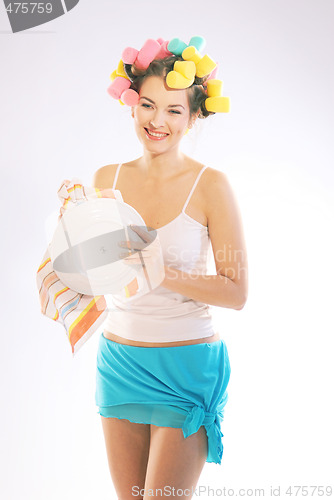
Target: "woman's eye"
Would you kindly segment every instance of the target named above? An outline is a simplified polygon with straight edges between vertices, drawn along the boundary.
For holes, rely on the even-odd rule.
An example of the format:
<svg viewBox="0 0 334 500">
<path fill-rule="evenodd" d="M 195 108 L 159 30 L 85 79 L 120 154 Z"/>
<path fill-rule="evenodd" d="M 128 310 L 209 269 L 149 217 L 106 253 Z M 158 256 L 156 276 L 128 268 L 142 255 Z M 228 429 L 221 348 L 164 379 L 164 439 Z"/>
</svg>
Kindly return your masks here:
<svg viewBox="0 0 334 500">
<path fill-rule="evenodd" d="M 147 109 L 148 108 L 152 108 L 152 106 L 146 103 L 142 103 L 141 106 Z M 173 114 L 178 114 L 180 115 L 181 113 L 179 111 L 173 110 L 168 110 Z"/>
</svg>

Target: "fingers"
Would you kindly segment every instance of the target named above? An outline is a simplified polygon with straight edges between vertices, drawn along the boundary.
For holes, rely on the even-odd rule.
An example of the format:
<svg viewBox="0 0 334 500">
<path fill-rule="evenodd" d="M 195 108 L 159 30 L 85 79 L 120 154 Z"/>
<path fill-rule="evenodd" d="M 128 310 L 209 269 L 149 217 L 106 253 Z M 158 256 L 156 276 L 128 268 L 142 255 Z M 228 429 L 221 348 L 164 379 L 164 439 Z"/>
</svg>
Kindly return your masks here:
<svg viewBox="0 0 334 500">
<path fill-rule="evenodd" d="M 117 245 L 120 247 L 121 247 L 134 253 L 138 251 L 143 251 L 145 250 L 145 246 L 143 243 L 139 242 L 134 242 L 128 241 L 130 242 L 121 242 Z"/>
<path fill-rule="evenodd" d="M 123 252 L 119 254 L 120 259 L 121 258 L 126 258 L 129 260 L 140 260 L 140 258 L 138 254 L 140 252 L 130 253 Z M 151 259 L 152 256 L 150 255 L 145 255 L 142 257 L 146 260 L 147 259 Z"/>
<path fill-rule="evenodd" d="M 122 260 L 123 263 L 129 265 L 146 267 L 146 264 L 151 263 L 150 256 L 145 258 L 142 256 L 142 252 L 137 252 L 133 254 L 122 253 L 119 255 Z"/>
<path fill-rule="evenodd" d="M 134 256 L 139 254 L 140 253 L 144 256 L 150 256 L 150 253 L 147 248 L 142 248 L 144 249 L 133 250 L 135 249 L 122 249 L 127 251 L 123 252 L 122 252 L 118 255 L 121 256 L 125 257 L 130 256 Z"/>
<path fill-rule="evenodd" d="M 151 242 L 154 240 L 154 236 L 142 227 L 131 224 L 130 225 L 131 229 L 133 229 L 146 243 Z"/>
<path fill-rule="evenodd" d="M 144 243 L 139 241 L 134 241 L 128 240 L 130 241 L 120 241 L 118 244 L 118 246 L 123 247 L 130 250 L 135 251 L 145 250 L 146 246 L 147 246 L 144 241 Z"/>
</svg>

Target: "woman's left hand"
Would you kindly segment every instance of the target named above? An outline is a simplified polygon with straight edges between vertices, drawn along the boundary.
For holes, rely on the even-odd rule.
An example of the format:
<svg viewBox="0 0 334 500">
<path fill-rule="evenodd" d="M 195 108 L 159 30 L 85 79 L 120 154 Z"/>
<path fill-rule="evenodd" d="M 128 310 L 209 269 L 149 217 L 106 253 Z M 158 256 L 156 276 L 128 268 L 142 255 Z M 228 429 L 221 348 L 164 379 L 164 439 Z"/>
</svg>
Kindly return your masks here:
<svg viewBox="0 0 334 500">
<path fill-rule="evenodd" d="M 141 226 L 130 225 L 131 229 L 137 233 L 143 241 L 131 241 L 131 240 L 119 242 L 119 246 L 128 250 L 119 254 L 125 264 L 134 265 L 146 267 L 158 256 L 157 252 L 160 252 L 160 243 L 157 236 L 153 231 L 151 233 Z"/>
</svg>

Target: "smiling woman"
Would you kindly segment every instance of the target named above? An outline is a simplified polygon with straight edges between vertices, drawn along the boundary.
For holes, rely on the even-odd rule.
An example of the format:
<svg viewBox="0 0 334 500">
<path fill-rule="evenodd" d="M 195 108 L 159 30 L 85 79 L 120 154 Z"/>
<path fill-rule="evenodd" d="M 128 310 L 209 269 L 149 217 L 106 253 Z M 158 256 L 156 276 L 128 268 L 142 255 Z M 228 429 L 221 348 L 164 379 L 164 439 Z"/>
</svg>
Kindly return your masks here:
<svg viewBox="0 0 334 500">
<path fill-rule="evenodd" d="M 152 148 L 152 142 L 159 142 L 159 152 L 178 144 L 188 128 L 190 129 L 197 115 L 190 117 L 190 109 L 186 91 L 172 90 L 167 88 L 164 80 L 158 76 L 150 76 L 145 79 L 141 85 L 139 101 L 137 106 L 132 107 L 131 114 L 135 121 L 135 130 L 140 141 L 149 148 Z"/>
<path fill-rule="evenodd" d="M 151 99 L 145 96 L 141 96 L 139 99 L 139 103 L 142 108 L 149 110 L 149 109 L 153 110 L 156 105 L 156 103 Z M 168 107 L 167 111 L 172 114 L 176 115 L 180 115 L 182 113 L 174 108 L 180 108 L 184 110 L 185 110 L 185 107 L 181 104 L 169 104 Z M 165 137 L 170 134 L 166 132 L 164 133 L 155 131 L 151 129 L 145 127 L 145 129 L 150 137 L 154 137 L 161 138 Z M 147 101 L 153 104 L 150 104 L 144 102 Z M 161 82 L 160 78 L 159 81 Z M 151 122 L 152 124 L 152 119 Z"/>
<path fill-rule="evenodd" d="M 115 87 L 120 86 L 124 91 L 112 95 L 130 106 L 136 134 L 143 147 L 143 155 L 131 161 L 103 166 L 94 174 L 93 187 L 117 189 L 121 192 L 124 202 L 136 209 L 147 225 L 137 230 L 144 243 L 149 241 L 149 228 L 156 230 L 163 253 L 165 277 L 160 286 L 142 296 L 130 301 L 116 295 L 112 297 L 113 308 L 109 311 L 97 352 L 96 401 L 102 421 L 111 476 L 119 498 L 131 498 L 132 487 L 151 489 L 168 485 L 187 489 L 195 487 L 205 462 L 221 463 L 223 452 L 221 423 L 227 399 L 227 387 L 230 376 L 230 364 L 226 344 L 213 324 L 210 305 L 241 310 L 247 299 L 247 260 L 240 213 L 231 187 L 225 174 L 191 158 L 181 151 L 182 138 L 198 119 L 204 119 L 214 114 L 210 99 L 214 99 L 216 109 L 226 111 L 219 96 L 220 83 L 211 75 L 216 64 L 207 56 L 200 56 L 203 37 L 193 37 L 189 46 L 177 39 L 168 42 L 147 40 L 140 52 L 128 47 L 123 53 L 124 60 L 116 72 Z M 126 262 L 138 264 L 138 243 L 129 241 L 123 247 Z M 211 244 L 216 265 L 216 274 L 207 276 L 207 260 Z M 146 256 L 149 260 L 150 245 L 145 245 Z M 189 498 L 186 494 L 178 498 Z"/>
</svg>

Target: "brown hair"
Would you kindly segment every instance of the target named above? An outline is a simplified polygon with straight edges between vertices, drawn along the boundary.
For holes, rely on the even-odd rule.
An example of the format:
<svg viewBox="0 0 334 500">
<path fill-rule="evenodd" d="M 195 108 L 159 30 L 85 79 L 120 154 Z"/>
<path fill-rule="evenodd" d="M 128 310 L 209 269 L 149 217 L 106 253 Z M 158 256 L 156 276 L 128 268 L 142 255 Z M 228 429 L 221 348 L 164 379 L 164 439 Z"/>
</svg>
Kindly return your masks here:
<svg viewBox="0 0 334 500">
<path fill-rule="evenodd" d="M 183 61 L 184 59 L 180 56 L 173 55 L 162 59 L 156 59 L 152 61 L 146 70 L 140 70 L 133 65 L 129 64 L 124 64 L 124 70 L 131 82 L 130 88 L 138 92 L 138 94 L 145 79 L 151 76 L 157 76 L 165 78 L 169 72 L 173 70 L 175 61 Z M 203 85 L 208 77 L 199 78 L 195 76 L 194 82 L 191 86 L 187 88 L 188 102 L 191 116 L 199 111 L 198 118 L 202 119 L 207 117 L 210 115 L 215 113 L 207 111 L 205 107 L 205 99 L 208 97 Z"/>
</svg>

